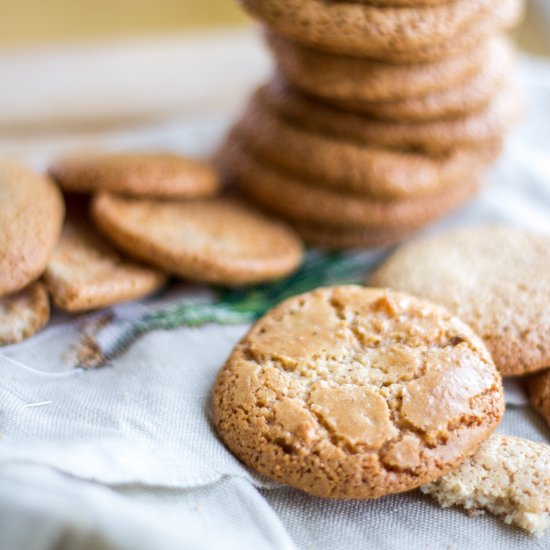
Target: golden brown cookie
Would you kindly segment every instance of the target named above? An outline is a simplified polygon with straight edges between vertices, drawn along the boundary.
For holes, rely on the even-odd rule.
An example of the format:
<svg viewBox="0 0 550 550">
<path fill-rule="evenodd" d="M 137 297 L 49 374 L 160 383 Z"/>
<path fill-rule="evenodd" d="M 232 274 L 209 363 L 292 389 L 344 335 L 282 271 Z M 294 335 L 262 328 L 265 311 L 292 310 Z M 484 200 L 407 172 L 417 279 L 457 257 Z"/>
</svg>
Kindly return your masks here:
<svg viewBox="0 0 550 550">
<path fill-rule="evenodd" d="M 495 0 L 453 0 L 444 4 L 425 6 L 380 6 L 349 2 L 327 2 L 323 0 L 241 0 L 241 3 L 248 12 L 278 33 L 314 48 L 343 55 L 362 56 L 377 55 L 394 52 L 410 51 L 444 42 L 467 30 L 470 24 L 480 19 L 491 18 L 498 7 L 502 11 L 502 2 Z"/>
<path fill-rule="evenodd" d="M 349 112 L 305 96 L 277 78 L 267 87 L 260 88 L 258 95 L 278 113 L 304 127 L 350 141 L 366 144 L 401 149 L 412 149 L 427 152 L 434 155 L 443 153 L 458 147 L 477 147 L 481 144 L 500 140 L 505 133 L 519 118 L 522 107 L 517 91 L 512 87 L 506 87 L 497 94 L 484 110 L 462 117 L 421 122 L 404 122 L 380 120 L 360 114 Z"/>
<path fill-rule="evenodd" d="M 316 181 L 320 185 L 340 191 L 381 198 L 385 200 L 434 194 L 449 186 L 470 178 L 472 174 L 494 161 L 500 151 L 500 144 L 483 144 L 478 149 L 470 148 L 456 149 L 437 157 L 432 157 L 422 153 L 399 151 L 368 145 L 360 144 L 299 127 L 296 123 L 276 115 L 257 94 L 250 102 L 233 135 L 229 136 L 228 140 L 242 139 L 246 148 L 271 164 L 288 170 L 298 176 Z"/>
<path fill-rule="evenodd" d="M 491 58 L 480 71 L 468 80 L 449 89 L 430 93 L 424 96 L 391 101 L 336 100 L 325 100 L 342 109 L 364 114 L 374 118 L 385 120 L 420 122 L 437 119 L 445 119 L 465 116 L 487 108 L 489 103 L 500 89 L 511 86 L 508 82 L 513 54 L 513 50 L 510 43 L 503 43 L 508 45 Z"/>
<path fill-rule="evenodd" d="M 408 295 L 386 290 L 346 286 L 321 289 L 289 299 L 266 314 L 237 345 L 218 376 L 213 393 L 214 422 L 219 434 L 231 452 L 247 465 L 264 475 L 320 497 L 351 499 L 366 499 L 409 490 L 447 473 L 472 454 L 497 426 L 504 411 L 501 380 L 484 345 L 469 327 L 439 307 Z"/>
<path fill-rule="evenodd" d="M 46 177 L 37 174 L 18 164 L 8 161 L 0 161 L 0 297 L 17 292 L 27 286 L 43 273 L 59 237 L 63 221 L 64 211 L 63 199 L 56 185 Z"/>
<path fill-rule="evenodd" d="M 219 156 L 220 165 L 228 180 L 233 181 L 243 193 L 264 209 L 298 223 L 344 228 L 348 229 L 369 227 L 374 228 L 385 227 L 402 228 L 419 227 L 459 206 L 473 195 L 480 185 L 478 177 L 474 175 L 469 179 L 441 190 L 438 194 L 430 196 L 412 197 L 384 201 L 342 192 L 316 185 L 315 181 L 307 180 L 294 176 L 255 158 L 243 148 L 238 140 L 233 139 L 227 143 Z"/>
<path fill-rule="evenodd" d="M 34 282 L 29 286 L 11 295 L 0 297 L 0 346 L 17 343 L 33 335 L 46 325 L 50 316 L 50 310 L 48 294 L 44 285 L 39 282 Z"/>
<path fill-rule="evenodd" d="M 501 0 L 489 16 L 480 18 L 474 21 L 459 34 L 439 43 L 408 50 L 378 51 L 362 56 L 392 63 L 415 63 L 441 60 L 465 53 L 475 56 L 484 42 L 490 37 L 508 30 L 517 25 L 523 17 L 525 1 L 521 0 Z M 331 53 L 336 53 L 320 46 L 317 49 Z"/>
<path fill-rule="evenodd" d="M 544 371 L 531 376 L 527 380 L 527 387 L 531 404 L 547 423 L 550 427 L 550 370 L 544 370 Z"/>
<path fill-rule="evenodd" d="M 467 323 L 484 339 L 493 356 L 496 365 L 504 376 L 521 375 L 543 369 L 550 365 L 550 242 L 550 236 L 538 234 L 510 226 L 472 226 L 440 234 L 404 245 L 375 272 L 370 282 L 376 286 L 386 286 L 412 293 L 441 304 Z"/>
<path fill-rule="evenodd" d="M 404 226 L 395 228 L 391 227 L 367 228 L 337 228 L 318 225 L 294 223 L 293 226 L 302 239 L 309 245 L 330 250 L 344 250 L 364 248 L 372 249 L 394 244 L 403 240 L 411 235 L 417 228 L 413 226 L 409 227 Z"/>
<path fill-rule="evenodd" d="M 474 54 L 468 52 L 433 62 L 406 64 L 395 64 L 363 58 L 338 56 L 316 51 L 289 40 L 275 33 L 267 32 L 267 38 L 275 56 L 278 67 L 287 80 L 308 94 L 328 100 L 347 102 L 378 102 L 403 100 L 451 90 L 470 80 L 486 66 L 492 65 L 494 61 L 506 56 L 510 48 L 509 43 L 506 39 L 493 37 L 483 43 Z"/>
<path fill-rule="evenodd" d="M 94 220 L 102 231 L 118 246 L 133 256 L 172 273 L 189 279 L 232 286 L 262 282 L 280 278 L 292 272 L 300 265 L 302 258 L 302 245 L 295 233 L 279 222 L 267 218 L 244 204 L 229 198 L 184 202 L 166 202 L 125 198 L 103 193 L 95 198 L 92 205 Z"/>
<path fill-rule="evenodd" d="M 474 515 L 478 515 L 486 510 L 503 519 L 506 524 L 514 524 L 534 534 L 540 534 L 550 526 L 550 446 L 517 437 L 499 435 L 495 434 L 482 444 L 478 451 L 457 468 L 431 484 L 421 488 L 423 492 L 431 495 L 442 507 L 461 506 Z"/>
<path fill-rule="evenodd" d="M 158 271 L 126 260 L 103 238 L 98 234 L 86 219 L 79 220 L 74 216 L 70 216 L 65 223 L 60 240 L 48 264 L 44 278 L 55 305 L 62 309 L 73 312 L 91 310 L 143 297 L 161 288 L 166 281 L 165 275 Z"/>
<path fill-rule="evenodd" d="M 166 198 L 185 198 L 204 197 L 216 194 L 219 188 L 218 176 L 212 167 L 201 161 L 166 153 L 110 153 L 82 154 L 59 159 L 50 166 L 49 173 L 66 192 L 90 193 L 103 190 L 124 195 Z"/>
</svg>

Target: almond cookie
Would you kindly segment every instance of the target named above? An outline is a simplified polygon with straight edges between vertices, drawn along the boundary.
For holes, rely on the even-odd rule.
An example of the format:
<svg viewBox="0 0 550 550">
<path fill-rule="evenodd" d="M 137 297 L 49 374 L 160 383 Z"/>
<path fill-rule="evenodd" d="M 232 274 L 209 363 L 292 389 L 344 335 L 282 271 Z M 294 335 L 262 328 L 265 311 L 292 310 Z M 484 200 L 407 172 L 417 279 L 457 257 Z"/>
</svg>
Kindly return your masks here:
<svg viewBox="0 0 550 550">
<path fill-rule="evenodd" d="M 440 307 L 404 294 L 386 290 L 345 286 L 320 289 L 287 300 L 269 312 L 257 322 L 233 351 L 217 378 L 213 393 L 214 424 L 225 444 L 239 459 L 262 474 L 320 497 L 348 499 L 367 499 L 409 490 L 442 476 L 470 456 L 498 425 L 504 410 L 501 380 L 483 343 L 467 326 Z"/>
<path fill-rule="evenodd" d="M 294 271 L 301 263 L 303 251 L 301 243 L 295 233 L 279 222 L 269 219 L 245 205 L 229 198 L 184 202 L 166 202 L 118 197 L 104 192 L 95 198 L 92 205 L 94 219 L 101 230 L 118 246 L 133 256 L 148 262 L 176 275 L 194 280 L 231 286 L 256 283 L 280 278 Z"/>
<path fill-rule="evenodd" d="M 494 8 L 491 14 L 473 21 L 468 27 L 456 35 L 436 44 L 432 44 L 411 50 L 375 51 L 361 56 L 391 63 L 416 63 L 441 60 L 465 53 L 475 56 L 483 43 L 490 37 L 510 29 L 518 24 L 523 17 L 525 1 L 521 0 L 501 0 Z M 330 53 L 337 53 L 321 46 L 316 46 L 317 49 Z"/>
<path fill-rule="evenodd" d="M 458 229 L 404 245 L 373 274 L 371 281 L 373 285 L 391 287 L 418 295 L 442 304 L 470 325 L 485 341 L 493 356 L 496 365 L 504 376 L 521 375 L 543 369 L 550 365 L 550 243 L 550 236 L 537 234 L 519 228 L 503 226 L 475 226 Z"/>
<path fill-rule="evenodd" d="M 95 231 L 85 220 L 78 220 L 73 215 L 66 220 L 60 240 L 49 262 L 44 278 L 55 305 L 64 310 L 73 312 L 90 310 L 113 305 L 118 303 L 143 297 L 161 288 L 167 279 L 159 271 L 127 261 L 102 238 Z"/>
<path fill-rule="evenodd" d="M 0 346 L 17 343 L 33 335 L 46 325 L 50 316 L 49 298 L 45 286 L 39 282 L 35 282 L 26 288 L 14 294 L 6 296 L 0 298 Z"/>
<path fill-rule="evenodd" d="M 501 2 L 494 0 L 454 0 L 441 5 L 421 6 L 379 6 L 348 2 L 327 2 L 323 0 L 241 0 L 241 4 L 249 13 L 280 34 L 315 48 L 343 55 L 365 56 L 387 52 L 409 51 L 443 42 L 466 30 L 472 22 L 485 18 L 490 18 Z"/>
<path fill-rule="evenodd" d="M 236 127 L 236 135 L 229 136 L 229 140 L 241 137 L 246 148 L 252 151 L 260 158 L 288 170 L 301 177 L 317 181 L 321 185 L 362 195 L 387 199 L 433 194 L 451 185 L 468 178 L 475 172 L 493 162 L 500 152 L 500 144 L 484 144 L 476 149 L 470 148 L 456 149 L 435 158 L 421 153 L 406 152 L 359 144 L 305 129 L 276 115 L 256 96 L 251 101 L 243 117 Z"/>
<path fill-rule="evenodd" d="M 64 215 L 64 206 L 62 197 L 56 185 L 46 177 L 34 173 L 22 166 L 9 161 L 0 161 L 0 297 L 17 292 L 27 286 L 43 273 L 59 238 Z"/>
<path fill-rule="evenodd" d="M 386 62 L 361 58 L 337 56 L 313 50 L 291 41 L 275 33 L 266 32 L 267 40 L 276 58 L 279 69 L 288 80 L 305 92 L 317 97 L 340 102 L 352 101 L 373 102 L 392 101 L 422 96 L 440 91 L 453 89 L 469 80 L 485 66 L 505 55 L 510 48 L 508 41 L 502 38 L 492 38 L 484 42 L 478 49 L 475 55 L 470 52 L 432 62 L 409 64 L 390 64 Z"/>
<path fill-rule="evenodd" d="M 502 518 L 508 524 L 514 524 L 534 534 L 540 534 L 550 526 L 550 446 L 513 436 L 492 435 L 473 456 L 465 461 L 456 469 L 435 482 L 421 488 L 422 492 L 429 494 L 444 508 L 458 505 L 475 514 L 487 511 Z"/>
<path fill-rule="evenodd" d="M 489 103 L 501 88 L 511 86 L 508 81 L 512 62 L 513 51 L 509 42 L 506 46 L 496 55 L 476 74 L 468 80 L 449 89 L 430 93 L 424 96 L 391 101 L 380 101 L 344 100 L 338 99 L 326 101 L 342 109 L 364 114 L 378 119 L 387 120 L 420 122 L 437 119 L 445 119 L 464 116 L 487 108 Z"/>
<path fill-rule="evenodd" d="M 293 226 L 300 236 L 307 244 L 329 250 L 344 250 L 364 248 L 377 248 L 394 244 L 410 236 L 417 228 L 413 226 L 409 227 L 404 226 L 402 227 L 352 228 L 337 228 L 318 225 L 294 223 Z"/>
<path fill-rule="evenodd" d="M 550 427 L 550 373 L 549 369 L 531 376 L 527 380 L 527 387 L 531 404 L 547 423 Z"/>
<path fill-rule="evenodd" d="M 216 194 L 219 188 L 218 176 L 212 167 L 200 161 L 166 153 L 104 153 L 100 154 L 82 154 L 60 159 L 49 167 L 49 173 L 66 192 L 90 193 L 103 190 L 126 195 L 165 198 L 182 198 L 203 197 Z"/>
<path fill-rule="evenodd" d="M 294 176 L 255 158 L 243 148 L 238 140 L 233 139 L 227 143 L 219 156 L 220 166 L 228 179 L 235 182 L 238 188 L 252 200 L 266 210 L 286 218 L 296 223 L 319 225 L 349 229 L 371 227 L 419 227 L 457 207 L 471 197 L 478 190 L 480 183 L 477 175 L 453 185 L 447 186 L 438 193 L 433 195 L 382 201 L 365 196 L 354 195 L 319 186 L 315 182 Z"/>
<path fill-rule="evenodd" d="M 495 96 L 485 109 L 462 117 L 421 122 L 405 122 L 378 120 L 359 113 L 353 113 L 307 97 L 277 78 L 268 86 L 260 89 L 257 94 L 278 113 L 304 127 L 350 141 L 376 146 L 423 151 L 433 155 L 441 154 L 458 147 L 476 147 L 484 143 L 498 141 L 519 118 L 521 111 L 521 101 L 514 87 L 506 87 Z"/>
</svg>

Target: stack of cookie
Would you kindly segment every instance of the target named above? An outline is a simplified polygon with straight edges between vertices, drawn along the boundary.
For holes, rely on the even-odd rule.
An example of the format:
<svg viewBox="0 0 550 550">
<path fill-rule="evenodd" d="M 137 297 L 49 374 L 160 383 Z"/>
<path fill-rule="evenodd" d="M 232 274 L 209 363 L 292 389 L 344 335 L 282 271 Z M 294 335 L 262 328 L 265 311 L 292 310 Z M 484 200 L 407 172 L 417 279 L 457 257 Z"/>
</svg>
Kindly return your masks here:
<svg viewBox="0 0 550 550">
<path fill-rule="evenodd" d="M 289 220 L 308 243 L 334 248 L 380 245 L 400 240 L 421 226 L 457 207 L 473 195 L 481 183 L 483 170 L 496 159 L 506 131 L 519 115 L 519 101 L 508 79 L 514 50 L 501 33 L 519 21 L 523 0 L 388 0 L 343 2 L 336 0 L 241 0 L 245 8 L 266 25 L 266 37 L 277 60 L 278 71 L 273 80 L 255 93 L 241 119 L 235 126 L 220 153 L 220 163 L 228 179 L 236 182 L 244 194 L 258 205 Z"/>
</svg>

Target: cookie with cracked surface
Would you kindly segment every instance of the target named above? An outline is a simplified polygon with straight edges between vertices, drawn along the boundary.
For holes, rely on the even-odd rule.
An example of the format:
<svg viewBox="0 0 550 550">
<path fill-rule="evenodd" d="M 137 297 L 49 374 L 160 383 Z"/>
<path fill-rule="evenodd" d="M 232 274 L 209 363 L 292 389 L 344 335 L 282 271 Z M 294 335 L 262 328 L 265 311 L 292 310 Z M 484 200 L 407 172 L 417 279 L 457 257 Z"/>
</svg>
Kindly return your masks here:
<svg viewBox="0 0 550 550">
<path fill-rule="evenodd" d="M 289 299 L 272 310 L 256 323 L 234 350 L 218 376 L 213 393 L 214 422 L 219 434 L 231 452 L 247 465 L 264 475 L 303 490 L 315 496 L 348 499 L 366 499 L 409 490 L 439 477 L 473 454 L 499 423 L 504 409 L 501 380 L 484 345 L 471 329 L 439 307 L 404 294 L 387 290 L 348 286 L 320 289 Z"/>
<path fill-rule="evenodd" d="M 32 336 L 47 324 L 50 317 L 50 309 L 48 293 L 44 285 L 40 282 L 36 282 L 12 295 L 0 297 L 0 346 L 17 343 Z"/>
<path fill-rule="evenodd" d="M 500 152 L 500 144 L 484 144 L 476 149 L 470 147 L 450 151 L 446 154 L 434 157 L 418 152 L 400 151 L 362 144 L 320 133 L 300 126 L 292 121 L 279 116 L 273 112 L 260 95 L 256 95 L 251 100 L 235 131 L 236 135 L 227 139 L 242 139 L 246 148 L 262 159 L 304 178 L 314 180 L 320 185 L 340 191 L 380 198 L 384 200 L 431 195 L 469 178 L 474 173 L 492 163 Z"/>
<path fill-rule="evenodd" d="M 212 167 L 201 161 L 167 153 L 84 153 L 59 159 L 50 166 L 49 173 L 66 192 L 91 193 L 102 190 L 125 195 L 164 198 L 185 198 L 206 197 L 216 194 L 219 188 L 218 176 Z"/>
<path fill-rule="evenodd" d="M 503 48 L 499 51 L 494 51 L 483 68 L 467 80 L 449 89 L 433 92 L 422 96 L 390 101 L 366 101 L 359 99 L 325 99 L 330 103 L 345 110 L 364 114 L 377 119 L 386 120 L 418 122 L 441 119 L 446 119 L 465 116 L 485 109 L 500 89 L 510 86 L 509 75 L 512 64 L 513 50 L 510 43 L 503 42 Z"/>
<path fill-rule="evenodd" d="M 306 96 L 279 78 L 272 81 L 268 86 L 260 88 L 258 94 L 274 111 L 306 128 L 346 140 L 364 144 L 406 150 L 422 151 L 432 155 L 443 154 L 458 147 L 477 147 L 481 144 L 498 141 L 519 118 L 522 108 L 520 96 L 514 86 L 508 86 L 498 92 L 483 110 L 457 118 L 429 120 L 418 122 L 380 120 L 360 113 L 353 113 Z"/>
<path fill-rule="evenodd" d="M 527 380 L 527 386 L 530 402 L 533 407 L 541 416 L 550 427 L 550 370 L 546 370 L 531 376 Z"/>
<path fill-rule="evenodd" d="M 441 43 L 467 30 L 471 23 L 480 19 L 491 17 L 497 6 L 502 9 L 497 0 L 454 0 L 443 4 L 427 6 L 380 6 L 346 2 L 328 2 L 321 0 L 240 0 L 245 9 L 252 15 L 280 34 L 312 47 L 344 55 L 368 56 L 394 52 L 409 51 Z"/>
<path fill-rule="evenodd" d="M 12 294 L 26 287 L 43 273 L 59 238 L 64 215 L 64 202 L 57 185 L 48 178 L 33 172 L 21 165 L 11 161 L 0 161 L 0 297 Z"/>
<path fill-rule="evenodd" d="M 166 281 L 166 276 L 157 270 L 134 263 L 123 258 L 104 238 L 100 236 L 88 220 L 80 220 L 73 216 L 69 216 L 65 223 L 60 240 L 49 262 L 44 275 L 44 280 L 56 306 L 70 312 L 86 311 L 108 306 L 143 297 L 160 289 Z"/>
<path fill-rule="evenodd" d="M 266 38 L 276 58 L 278 67 L 285 78 L 306 93 L 327 100 L 346 102 L 352 101 L 377 102 L 402 100 L 452 89 L 468 81 L 492 60 L 501 58 L 509 48 L 506 39 L 493 37 L 482 44 L 474 56 L 470 52 L 432 62 L 408 64 L 390 64 L 386 62 L 361 58 L 337 56 L 313 50 L 272 32 L 266 32 Z"/>
<path fill-rule="evenodd" d="M 238 139 L 227 140 L 218 157 L 219 166 L 228 180 L 232 182 L 251 200 L 264 209 L 297 223 L 320 225 L 350 229 L 354 228 L 405 227 L 419 227 L 441 216 L 462 204 L 474 195 L 480 185 L 479 175 L 474 174 L 468 179 L 440 190 L 438 194 L 416 197 L 409 197 L 384 201 L 366 196 L 356 195 L 317 185 L 317 181 L 301 178 L 254 157 Z"/>
<path fill-rule="evenodd" d="M 303 252 L 301 241 L 292 230 L 280 222 L 270 219 L 248 206 L 233 199 L 222 197 L 217 199 L 176 202 L 167 202 L 121 197 L 104 192 L 93 199 L 92 214 L 97 225 L 117 246 L 132 256 L 179 276 L 194 280 L 232 286 L 256 283 L 277 279 L 290 274 L 301 264 Z"/>
<path fill-rule="evenodd" d="M 475 226 L 457 229 L 414 241 L 401 247 L 372 275 L 371 284 L 391 287 L 421 296 L 443 305 L 470 325 L 485 341 L 493 356 L 496 365 L 504 376 L 521 375 L 547 368 L 550 364 L 550 311 L 547 306 L 550 301 L 550 236 L 536 233 L 510 226 Z"/>
<path fill-rule="evenodd" d="M 486 511 L 502 518 L 508 524 L 514 524 L 534 534 L 540 534 L 550 526 L 550 446 L 517 437 L 496 435 L 490 437 L 473 456 L 466 460 L 457 468 L 436 481 L 421 488 L 422 492 L 431 495 L 442 507 L 459 506 L 474 514 Z"/>
</svg>

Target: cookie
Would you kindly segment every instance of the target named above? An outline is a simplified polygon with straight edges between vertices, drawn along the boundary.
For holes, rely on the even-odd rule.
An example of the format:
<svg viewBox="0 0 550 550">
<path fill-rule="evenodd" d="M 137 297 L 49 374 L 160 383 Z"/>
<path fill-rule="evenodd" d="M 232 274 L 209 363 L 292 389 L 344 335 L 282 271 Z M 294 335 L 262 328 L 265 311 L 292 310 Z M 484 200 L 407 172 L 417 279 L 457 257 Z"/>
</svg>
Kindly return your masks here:
<svg viewBox="0 0 550 550">
<path fill-rule="evenodd" d="M 441 190 L 437 195 L 422 197 L 409 197 L 397 200 L 382 201 L 363 196 L 354 195 L 319 186 L 313 181 L 299 178 L 255 158 L 246 150 L 238 140 L 233 139 L 227 143 L 219 155 L 219 163 L 228 180 L 233 181 L 244 194 L 264 209 L 297 223 L 337 227 L 349 229 L 391 227 L 419 227 L 457 207 L 471 197 L 477 190 L 480 184 L 477 176 Z"/>
<path fill-rule="evenodd" d="M 546 422 L 550 426 L 550 370 L 544 370 L 544 371 L 531 376 L 527 380 L 527 387 L 531 404 Z"/>
<path fill-rule="evenodd" d="M 473 453 L 499 423 L 504 409 L 501 381 L 487 350 L 470 328 L 438 306 L 398 292 L 352 286 L 319 289 L 287 300 L 266 314 L 237 345 L 218 376 L 213 393 L 213 417 L 218 433 L 231 452 L 247 465 L 264 475 L 320 497 L 348 499 L 370 499 L 415 488 L 448 472 Z"/>
<path fill-rule="evenodd" d="M 381 101 L 369 102 L 361 100 L 326 100 L 330 103 L 342 109 L 364 114 L 378 119 L 387 120 L 420 122 L 437 119 L 445 119 L 465 116 L 479 111 L 487 107 L 489 103 L 499 90 L 510 85 L 508 81 L 510 72 L 513 50 L 508 42 L 507 47 L 503 49 L 469 80 L 450 89 L 432 93 L 424 96 L 392 101 Z"/>
<path fill-rule="evenodd" d="M 457 468 L 436 481 L 420 489 L 425 493 L 430 494 L 442 507 L 461 506 L 474 515 L 487 511 L 502 518 L 505 523 L 515 525 L 534 534 L 540 534 L 550 526 L 550 446 L 517 437 L 498 435 L 492 435 L 480 448 L 476 453 Z"/>
<path fill-rule="evenodd" d="M 348 2 L 327 2 L 323 0 L 241 0 L 241 4 L 249 13 L 280 34 L 314 48 L 343 55 L 365 56 L 387 52 L 409 51 L 443 42 L 467 30 L 470 24 L 477 20 L 490 17 L 501 3 L 496 0 L 457 0 L 438 5 L 424 6 L 379 6 Z"/>
<path fill-rule="evenodd" d="M 337 56 L 310 49 L 273 32 L 267 32 L 266 37 L 276 59 L 278 68 L 288 81 L 306 93 L 323 99 L 344 102 L 350 101 L 377 102 L 401 100 L 453 89 L 469 80 L 493 60 L 498 59 L 509 50 L 509 44 L 505 39 L 493 37 L 482 44 L 474 55 L 470 52 L 432 62 L 409 64 L 390 64 L 386 62 L 362 58 Z"/>
<path fill-rule="evenodd" d="M 512 87 L 506 87 L 497 94 L 484 110 L 462 117 L 422 122 L 403 122 L 379 120 L 360 114 L 349 112 L 305 96 L 277 78 L 268 86 L 260 89 L 258 93 L 276 112 L 306 128 L 350 141 L 376 146 L 423 151 L 433 155 L 441 154 L 458 147 L 477 147 L 481 144 L 500 140 L 506 132 L 518 119 L 521 113 L 522 105 L 517 91 Z"/>
<path fill-rule="evenodd" d="M 62 197 L 56 185 L 46 177 L 37 174 L 20 165 L 10 161 L 0 161 L 0 297 L 12 294 L 26 287 L 43 273 L 59 237 L 64 215 L 64 206 Z"/>
<path fill-rule="evenodd" d="M 49 173 L 66 192 L 90 193 L 103 190 L 124 195 L 165 198 L 187 198 L 204 197 L 216 194 L 219 188 L 218 176 L 212 167 L 200 161 L 165 153 L 101 153 L 97 154 L 82 154 L 59 159 L 50 166 Z"/>
<path fill-rule="evenodd" d="M 280 278 L 291 273 L 300 265 L 303 255 L 301 242 L 294 232 L 281 223 L 267 218 L 243 204 L 229 198 L 184 202 L 166 202 L 118 197 L 107 193 L 102 193 L 93 200 L 92 209 L 94 219 L 101 230 L 118 246 L 131 255 L 167 271 L 185 278 L 230 286 L 257 283 Z"/>
<path fill-rule="evenodd" d="M 86 219 L 77 220 L 75 216 L 69 216 L 65 223 L 60 240 L 48 264 L 44 277 L 45 282 L 56 306 L 70 312 L 86 311 L 109 306 L 122 302 L 140 298 L 160 289 L 166 281 L 166 277 L 159 271 L 127 261 L 98 234 Z"/>
<path fill-rule="evenodd" d="M 335 251 L 352 249 L 367 248 L 371 249 L 391 245 L 399 242 L 410 236 L 417 229 L 414 227 L 407 227 L 387 228 L 383 227 L 377 228 L 344 229 L 318 225 L 294 223 L 293 226 L 302 239 L 309 245 Z"/>
<path fill-rule="evenodd" d="M 17 293 L 0 298 L 0 346 L 17 343 L 32 336 L 47 324 L 50 314 L 49 298 L 45 286 L 39 282 L 35 282 Z"/>
<path fill-rule="evenodd" d="M 550 300 L 550 236 L 537 234 L 511 226 L 474 226 L 450 231 L 404 245 L 374 273 L 370 282 L 374 285 L 391 287 L 421 296 L 443 305 L 471 326 L 485 341 L 501 373 L 505 376 L 521 375 L 543 369 L 550 365 L 550 311 L 548 307 Z"/>
<path fill-rule="evenodd" d="M 236 127 L 237 137 L 230 135 L 229 140 L 241 137 L 246 148 L 254 152 L 257 156 L 285 169 L 298 176 L 316 181 L 321 185 L 340 191 L 388 199 L 433 194 L 451 185 L 468 178 L 475 172 L 493 161 L 500 152 L 500 144 L 485 144 L 477 149 L 470 148 L 454 150 L 445 155 L 434 158 L 421 153 L 398 151 L 354 143 L 307 129 L 302 129 L 297 125 L 276 115 L 262 100 L 261 95 L 256 95 L 250 102 L 243 117 Z"/>
<path fill-rule="evenodd" d="M 486 40 L 490 37 L 508 30 L 517 25 L 523 17 L 525 4 L 523 0 L 501 0 L 489 16 L 476 19 L 462 32 L 439 43 L 430 45 L 415 49 L 399 51 L 382 51 L 374 52 L 360 56 L 388 62 L 401 64 L 437 61 L 465 53 L 475 56 Z M 317 49 L 330 53 L 336 53 L 322 46 L 316 46 Z"/>
</svg>

